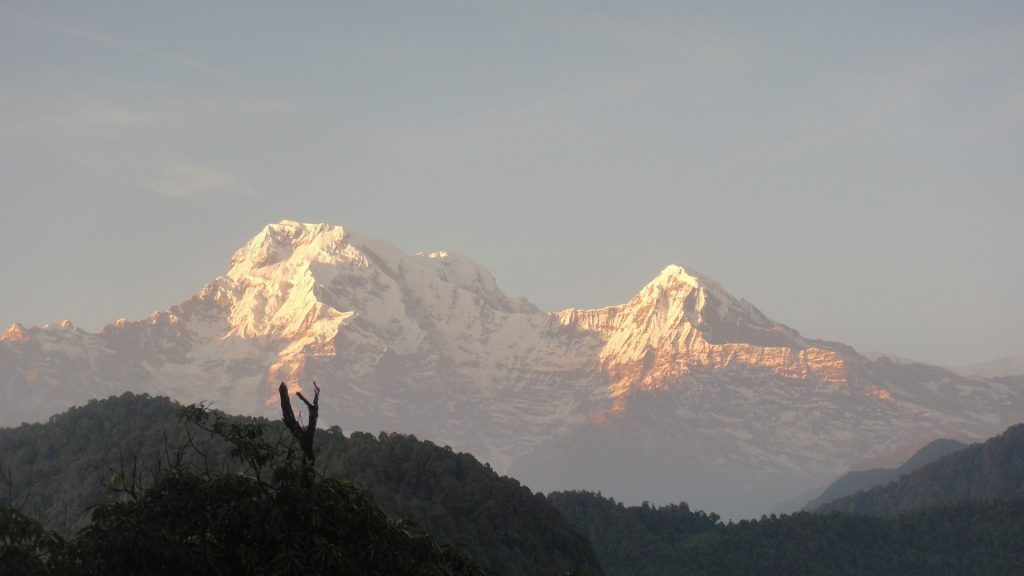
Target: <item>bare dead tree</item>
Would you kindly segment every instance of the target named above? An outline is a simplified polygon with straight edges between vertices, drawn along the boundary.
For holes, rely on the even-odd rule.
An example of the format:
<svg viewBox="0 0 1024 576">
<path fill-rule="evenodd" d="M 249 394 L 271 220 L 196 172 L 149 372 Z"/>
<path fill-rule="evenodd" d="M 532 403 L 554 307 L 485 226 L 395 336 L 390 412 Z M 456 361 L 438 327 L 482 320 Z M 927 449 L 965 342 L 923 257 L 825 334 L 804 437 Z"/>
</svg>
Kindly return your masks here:
<svg viewBox="0 0 1024 576">
<path fill-rule="evenodd" d="M 313 447 L 313 442 L 318 416 L 320 387 L 314 381 L 315 394 L 312 402 L 306 399 L 300 391 L 296 395 L 308 408 L 308 421 L 305 429 L 299 423 L 292 409 L 286 384 L 282 382 L 279 387 L 280 401 L 283 420 L 286 426 L 297 440 L 306 460 L 311 464 L 315 463 L 315 455 Z"/>
</svg>

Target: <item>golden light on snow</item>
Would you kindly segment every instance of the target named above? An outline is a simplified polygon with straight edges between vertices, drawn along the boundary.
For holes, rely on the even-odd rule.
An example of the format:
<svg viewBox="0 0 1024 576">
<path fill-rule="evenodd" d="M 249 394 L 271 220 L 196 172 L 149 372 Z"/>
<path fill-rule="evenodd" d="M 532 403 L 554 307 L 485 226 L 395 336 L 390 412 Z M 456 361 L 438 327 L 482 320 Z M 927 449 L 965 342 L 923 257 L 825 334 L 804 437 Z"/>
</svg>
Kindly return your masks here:
<svg viewBox="0 0 1024 576">
<path fill-rule="evenodd" d="M 30 337 L 26 333 L 24 327 L 19 323 L 12 323 L 0 337 L 0 340 L 18 342 L 22 342 L 30 340 Z"/>
</svg>

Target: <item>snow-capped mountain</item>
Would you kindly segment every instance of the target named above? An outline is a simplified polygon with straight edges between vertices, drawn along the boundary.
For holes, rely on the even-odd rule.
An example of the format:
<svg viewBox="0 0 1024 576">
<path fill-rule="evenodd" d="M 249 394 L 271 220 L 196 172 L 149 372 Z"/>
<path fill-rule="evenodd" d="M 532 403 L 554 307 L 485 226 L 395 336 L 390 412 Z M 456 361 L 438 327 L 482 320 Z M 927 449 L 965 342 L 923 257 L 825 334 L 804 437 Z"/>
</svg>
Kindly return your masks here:
<svg viewBox="0 0 1024 576">
<path fill-rule="evenodd" d="M 321 423 L 352 429 L 407 431 L 472 453 L 540 490 L 579 487 L 598 489 L 623 500 L 684 501 L 732 516 L 754 513 L 836 476 L 854 462 L 942 437 L 984 438 L 1024 418 L 1024 391 L 1006 382 L 961 377 L 938 367 L 868 360 L 842 344 L 809 340 L 731 295 L 709 278 L 678 266 L 667 267 L 626 304 L 599 309 L 544 313 L 525 300 L 506 297 L 486 269 L 462 255 L 440 252 L 405 255 L 388 243 L 364 237 L 340 227 L 284 221 L 268 226 L 233 255 L 227 272 L 181 304 L 139 321 L 118 320 L 93 335 L 63 323 L 31 328 L 13 325 L 0 338 L 0 425 L 42 419 L 75 403 L 125 390 L 165 394 L 184 402 L 207 401 L 229 412 L 274 416 L 275 384 L 282 380 L 297 388 L 316 380 L 323 389 Z"/>
</svg>

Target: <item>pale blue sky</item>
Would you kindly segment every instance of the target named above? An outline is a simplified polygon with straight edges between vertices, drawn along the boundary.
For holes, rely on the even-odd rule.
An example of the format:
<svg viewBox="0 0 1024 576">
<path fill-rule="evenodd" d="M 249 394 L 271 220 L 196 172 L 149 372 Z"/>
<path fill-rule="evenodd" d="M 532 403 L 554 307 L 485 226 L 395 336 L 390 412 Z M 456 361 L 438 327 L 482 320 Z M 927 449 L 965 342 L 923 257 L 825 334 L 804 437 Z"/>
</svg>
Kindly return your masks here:
<svg viewBox="0 0 1024 576">
<path fill-rule="evenodd" d="M 67 318 L 90 331 L 120 316 L 139 318 L 182 301 L 224 270 L 232 252 L 266 223 L 286 218 L 346 225 L 411 252 L 442 249 L 466 253 L 489 268 L 507 293 L 526 296 L 546 310 L 623 303 L 669 262 L 694 267 L 801 333 L 938 363 L 965 363 L 1024 353 L 1024 2 L 706 2 L 374 2 L 348 3 L 0 2 L 0 7 L 0 256 L 6 280 L 0 285 L 0 323 L 40 324 Z"/>
</svg>

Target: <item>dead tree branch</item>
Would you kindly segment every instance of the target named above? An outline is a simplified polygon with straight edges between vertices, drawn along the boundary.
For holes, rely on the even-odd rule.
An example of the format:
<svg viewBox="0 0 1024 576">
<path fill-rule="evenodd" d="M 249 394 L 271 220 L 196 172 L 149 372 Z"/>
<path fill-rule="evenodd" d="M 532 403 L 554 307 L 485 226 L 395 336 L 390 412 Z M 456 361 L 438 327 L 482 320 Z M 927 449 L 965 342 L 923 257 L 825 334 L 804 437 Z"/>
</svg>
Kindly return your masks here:
<svg viewBox="0 0 1024 576">
<path fill-rule="evenodd" d="M 311 464 L 315 463 L 315 455 L 313 447 L 313 442 L 318 416 L 320 387 L 314 382 L 315 393 L 312 403 L 304 397 L 300 391 L 296 396 L 308 407 L 308 422 L 305 428 L 299 423 L 293 411 L 289 397 L 287 385 L 283 382 L 279 386 L 280 400 L 283 420 L 285 425 L 297 440 L 306 460 Z"/>
</svg>

